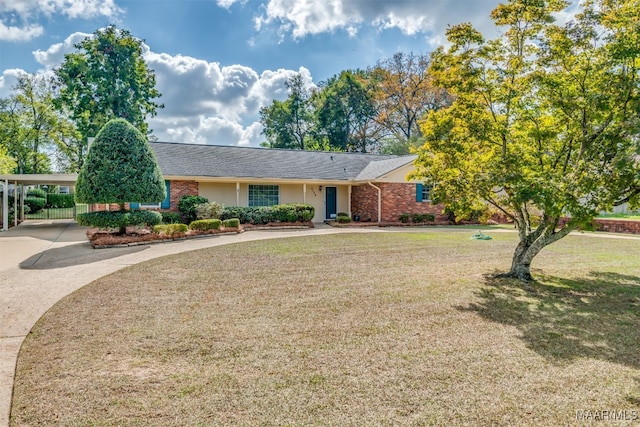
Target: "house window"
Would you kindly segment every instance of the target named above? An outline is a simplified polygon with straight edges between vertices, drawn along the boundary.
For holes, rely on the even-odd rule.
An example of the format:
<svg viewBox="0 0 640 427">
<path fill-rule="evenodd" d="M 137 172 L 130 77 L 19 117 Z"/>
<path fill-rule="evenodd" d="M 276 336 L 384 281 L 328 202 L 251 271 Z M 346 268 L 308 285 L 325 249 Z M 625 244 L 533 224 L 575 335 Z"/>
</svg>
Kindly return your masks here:
<svg viewBox="0 0 640 427">
<path fill-rule="evenodd" d="M 249 185 L 248 194 L 248 207 L 270 206 L 279 205 L 279 186 L 275 185 Z"/>
<path fill-rule="evenodd" d="M 431 200 L 431 194 L 433 187 L 433 185 L 421 184 L 416 184 L 416 201 L 419 202 L 430 202 Z"/>
</svg>

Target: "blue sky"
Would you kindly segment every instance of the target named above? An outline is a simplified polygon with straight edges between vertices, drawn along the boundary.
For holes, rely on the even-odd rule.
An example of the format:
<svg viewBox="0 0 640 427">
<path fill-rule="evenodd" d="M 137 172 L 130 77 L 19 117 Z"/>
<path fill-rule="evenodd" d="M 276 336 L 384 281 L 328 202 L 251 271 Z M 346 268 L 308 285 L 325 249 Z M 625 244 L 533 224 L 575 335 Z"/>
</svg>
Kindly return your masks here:
<svg viewBox="0 0 640 427">
<path fill-rule="evenodd" d="M 257 146 L 263 139 L 258 118 L 259 108 L 286 96 L 284 82 L 296 72 L 302 72 L 309 85 L 317 84 L 346 69 L 366 68 L 399 52 L 427 53 L 443 42 L 446 25 L 469 21 L 484 32 L 493 30 L 488 14 L 498 4 L 498 0 L 0 0 L 0 97 L 8 96 L 19 72 L 50 73 L 72 49 L 73 45 L 100 28 L 113 24 L 144 40 L 148 49 L 144 58 L 156 74 L 158 88 L 164 96 L 159 100 L 167 106 L 149 123 L 155 134 L 162 141 Z"/>
</svg>

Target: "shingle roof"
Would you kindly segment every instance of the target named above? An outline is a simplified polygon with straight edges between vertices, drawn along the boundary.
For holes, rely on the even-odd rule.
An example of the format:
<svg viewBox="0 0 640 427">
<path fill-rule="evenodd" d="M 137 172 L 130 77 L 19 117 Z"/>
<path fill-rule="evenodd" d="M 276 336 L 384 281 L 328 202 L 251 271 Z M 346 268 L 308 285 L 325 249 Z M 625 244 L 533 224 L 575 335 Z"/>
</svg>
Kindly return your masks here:
<svg viewBox="0 0 640 427">
<path fill-rule="evenodd" d="M 150 146 L 154 150 L 163 174 L 169 176 L 218 177 L 241 178 L 293 179 L 314 180 L 369 180 L 379 177 L 413 161 L 416 156 L 389 156 L 355 153 L 345 153 L 241 147 L 157 142 L 150 142 Z"/>
</svg>

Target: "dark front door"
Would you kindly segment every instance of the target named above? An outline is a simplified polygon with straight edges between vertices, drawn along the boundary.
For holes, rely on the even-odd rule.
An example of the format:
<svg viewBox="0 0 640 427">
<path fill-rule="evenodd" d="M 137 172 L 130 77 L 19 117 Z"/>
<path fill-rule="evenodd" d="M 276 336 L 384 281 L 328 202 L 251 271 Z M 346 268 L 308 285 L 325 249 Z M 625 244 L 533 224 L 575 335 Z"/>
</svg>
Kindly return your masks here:
<svg viewBox="0 0 640 427">
<path fill-rule="evenodd" d="M 337 212 L 337 187 L 325 187 L 326 203 L 326 214 L 325 219 L 335 219 Z"/>
</svg>

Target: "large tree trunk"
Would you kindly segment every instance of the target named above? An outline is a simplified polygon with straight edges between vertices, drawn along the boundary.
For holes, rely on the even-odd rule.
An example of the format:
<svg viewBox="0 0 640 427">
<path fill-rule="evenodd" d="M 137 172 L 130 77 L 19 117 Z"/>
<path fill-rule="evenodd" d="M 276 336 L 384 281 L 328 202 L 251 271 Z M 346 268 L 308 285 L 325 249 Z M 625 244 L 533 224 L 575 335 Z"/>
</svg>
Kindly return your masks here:
<svg viewBox="0 0 640 427">
<path fill-rule="evenodd" d="M 511 268 L 509 272 L 498 275 L 498 277 L 516 278 L 522 281 L 527 282 L 532 280 L 530 269 L 531 263 L 534 257 L 546 246 L 566 236 L 575 227 L 567 225 L 557 231 L 556 228 L 558 222 L 557 217 L 551 220 L 544 217 L 540 224 L 535 230 L 531 230 L 528 225 L 519 229 L 520 242 L 514 251 Z"/>
<path fill-rule="evenodd" d="M 552 242 L 545 242 L 539 237 L 533 244 L 529 244 L 526 240 L 519 243 L 514 252 L 510 271 L 499 276 L 502 277 L 508 277 L 515 278 L 527 282 L 533 279 L 530 272 L 530 266 L 533 259 L 540 251 L 545 246 Z"/>
</svg>

